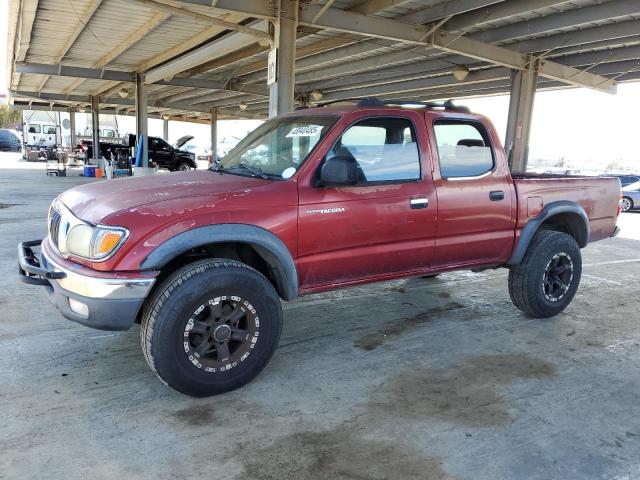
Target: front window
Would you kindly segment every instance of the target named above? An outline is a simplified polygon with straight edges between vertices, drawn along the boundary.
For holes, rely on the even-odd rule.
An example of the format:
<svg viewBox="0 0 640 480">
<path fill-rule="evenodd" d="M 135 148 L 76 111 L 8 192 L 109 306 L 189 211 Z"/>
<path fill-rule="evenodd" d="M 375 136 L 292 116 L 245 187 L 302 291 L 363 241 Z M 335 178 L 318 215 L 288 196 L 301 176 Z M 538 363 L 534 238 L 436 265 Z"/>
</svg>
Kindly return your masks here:
<svg viewBox="0 0 640 480">
<path fill-rule="evenodd" d="M 337 120 L 337 117 L 325 115 L 313 116 L 306 115 L 275 118 L 267 121 L 247 136 L 219 162 L 219 166 L 222 170 L 255 176 L 256 172 L 262 177 L 287 179 L 294 175 L 304 162 L 317 143 L 322 139 Z"/>
<path fill-rule="evenodd" d="M 420 176 L 420 158 L 415 134 L 411 120 L 403 118 L 380 117 L 362 120 L 349 128 L 327 154 L 327 160 L 337 155 L 357 164 L 358 178 L 358 184 L 364 184 L 378 182 L 385 182 L 418 180 Z"/>
<path fill-rule="evenodd" d="M 33 133 L 37 134 L 42 132 L 41 131 L 40 125 L 29 125 L 28 128 L 28 133 Z"/>
<path fill-rule="evenodd" d="M 51 125 L 45 125 L 44 128 L 44 134 L 51 135 L 55 134 L 56 132 L 56 127 Z"/>
</svg>

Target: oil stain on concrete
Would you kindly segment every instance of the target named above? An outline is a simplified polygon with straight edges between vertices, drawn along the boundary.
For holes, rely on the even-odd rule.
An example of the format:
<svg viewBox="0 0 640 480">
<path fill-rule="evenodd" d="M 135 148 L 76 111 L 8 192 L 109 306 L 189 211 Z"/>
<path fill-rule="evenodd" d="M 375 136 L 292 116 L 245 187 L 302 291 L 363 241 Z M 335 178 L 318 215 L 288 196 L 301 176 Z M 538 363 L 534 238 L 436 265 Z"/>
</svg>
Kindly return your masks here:
<svg viewBox="0 0 640 480">
<path fill-rule="evenodd" d="M 382 440 L 364 438 L 358 435 L 355 426 L 352 422 L 346 422 L 335 428 L 325 431 L 300 431 L 278 439 L 269 446 L 241 457 L 245 473 L 240 477 L 261 480 L 294 480 L 334 480 L 389 479 L 418 478 L 422 480 L 454 480 L 442 468 L 440 460 L 426 455 L 397 441 L 390 442 Z"/>
<path fill-rule="evenodd" d="M 397 416 L 414 421 L 419 420 L 437 419 L 472 427 L 484 427 L 504 424 L 512 420 L 509 413 L 508 400 L 501 390 L 505 386 L 519 379 L 542 379 L 555 375 L 555 367 L 548 362 L 518 354 L 506 354 L 502 355 L 485 355 L 470 357 L 463 364 L 443 369 L 422 368 L 404 372 L 392 376 L 371 394 L 368 406 L 370 414 L 384 416 L 385 412 L 394 411 Z M 395 408 L 400 404 L 403 408 Z"/>
<path fill-rule="evenodd" d="M 448 311 L 463 308 L 463 305 L 456 302 L 451 302 L 439 308 L 419 313 L 411 317 L 406 318 L 393 322 L 386 326 L 375 332 L 366 334 L 356 339 L 354 343 L 355 347 L 365 350 L 374 350 L 390 339 L 397 337 L 414 327 L 432 320 L 434 315 Z"/>
</svg>

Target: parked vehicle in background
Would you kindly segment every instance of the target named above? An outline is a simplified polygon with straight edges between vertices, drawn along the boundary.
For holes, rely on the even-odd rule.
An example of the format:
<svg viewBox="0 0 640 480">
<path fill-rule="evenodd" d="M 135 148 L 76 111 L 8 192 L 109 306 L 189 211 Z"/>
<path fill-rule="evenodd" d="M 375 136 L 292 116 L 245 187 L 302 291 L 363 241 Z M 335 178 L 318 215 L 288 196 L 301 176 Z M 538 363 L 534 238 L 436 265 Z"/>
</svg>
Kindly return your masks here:
<svg viewBox="0 0 640 480">
<path fill-rule="evenodd" d="M 38 121 L 30 121 L 26 123 L 24 130 L 24 142 L 27 147 L 36 147 L 43 148 L 56 146 L 58 140 L 57 135 L 57 129 L 54 123 Z"/>
<path fill-rule="evenodd" d="M 614 177 L 618 178 L 620 182 L 622 187 L 625 187 L 632 184 L 637 182 L 640 181 L 640 175 L 624 174 L 604 174 L 600 176 Z"/>
<path fill-rule="evenodd" d="M 0 151 L 9 152 L 20 152 L 22 149 L 22 142 L 18 136 L 11 130 L 7 129 L 0 129 Z"/>
<path fill-rule="evenodd" d="M 635 209 L 640 209 L 640 181 L 635 182 L 622 188 L 622 192 L 621 207 L 622 211 L 625 212 Z"/>
<path fill-rule="evenodd" d="M 19 244 L 20 273 L 25 282 L 45 286 L 64 317 L 96 329 L 123 330 L 140 321 L 141 345 L 149 366 L 166 384 L 185 394 L 202 396 L 225 392 L 249 382 L 263 369 L 277 348 L 283 321 L 281 300 L 292 301 L 299 295 L 331 290 L 357 284 L 407 277 L 430 276 L 451 270 L 509 268 L 508 289 L 513 304 L 528 316 L 545 319 L 561 312 L 571 303 L 581 281 L 581 247 L 617 234 L 620 182 L 613 178 L 511 174 L 497 133 L 488 119 L 447 103 L 438 105 L 409 103 L 410 109 L 370 99 L 353 106 L 304 109 L 266 121 L 208 171 L 140 177 L 113 182 L 99 182 L 76 187 L 60 195 L 50 207 L 48 238 Z"/>
<path fill-rule="evenodd" d="M 148 137 L 148 154 L 150 162 L 159 167 L 167 169 L 171 171 L 185 171 L 198 168 L 195 159 L 195 154 L 181 149 L 180 147 L 194 137 L 186 136 L 181 138 L 172 146 L 160 137 Z M 135 147 L 136 141 L 135 135 L 129 135 L 126 144 L 105 142 L 100 141 L 101 156 L 105 158 L 111 158 L 111 154 L 114 154 L 123 148 L 130 148 Z M 87 158 L 93 158 L 93 150 L 92 141 L 86 140 L 82 142 L 82 147 L 86 154 Z"/>
<path fill-rule="evenodd" d="M 172 145 L 171 145 L 163 139 L 158 137 L 149 137 L 148 146 L 150 159 L 161 168 L 165 168 L 171 171 L 187 171 L 197 168 L 196 158 L 196 154 L 181 147 L 195 137 L 187 135 L 180 138 Z"/>
</svg>

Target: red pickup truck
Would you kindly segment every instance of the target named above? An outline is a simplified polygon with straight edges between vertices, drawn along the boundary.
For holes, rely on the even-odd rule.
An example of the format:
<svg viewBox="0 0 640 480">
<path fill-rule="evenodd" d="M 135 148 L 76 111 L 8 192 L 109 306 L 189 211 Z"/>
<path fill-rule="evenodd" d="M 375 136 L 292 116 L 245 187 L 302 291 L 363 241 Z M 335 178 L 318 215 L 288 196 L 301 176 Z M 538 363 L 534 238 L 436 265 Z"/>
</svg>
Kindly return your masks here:
<svg viewBox="0 0 640 480">
<path fill-rule="evenodd" d="M 163 382 L 183 393 L 200 396 L 222 393 L 247 383 L 261 371 L 276 349 L 282 326 L 281 300 L 292 301 L 298 296 L 362 283 L 414 276 L 430 276 L 451 270 L 505 267 L 509 269 L 508 290 L 515 306 L 532 317 L 550 317 L 564 310 L 575 295 L 581 276 L 581 247 L 616 234 L 621 186 L 616 178 L 561 177 L 511 174 L 496 132 L 488 120 L 449 103 L 402 106 L 371 100 L 348 106 L 309 108 L 266 121 L 210 170 L 85 184 L 62 193 L 50 206 L 48 238 L 18 245 L 21 278 L 28 283 L 44 285 L 64 317 L 94 328 L 123 331 L 139 321 L 142 348 L 150 366 Z"/>
</svg>

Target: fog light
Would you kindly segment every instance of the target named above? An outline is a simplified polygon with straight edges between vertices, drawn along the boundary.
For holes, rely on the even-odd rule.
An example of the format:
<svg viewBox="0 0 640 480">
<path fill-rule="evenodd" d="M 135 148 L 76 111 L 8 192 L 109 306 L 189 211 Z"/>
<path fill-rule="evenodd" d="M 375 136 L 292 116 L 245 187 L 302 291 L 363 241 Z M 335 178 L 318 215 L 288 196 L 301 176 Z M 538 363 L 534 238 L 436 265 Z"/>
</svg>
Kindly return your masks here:
<svg viewBox="0 0 640 480">
<path fill-rule="evenodd" d="M 89 309 L 87 305 L 79 301 L 72 298 L 69 298 L 69 304 L 70 308 L 73 312 L 86 318 L 89 316 Z"/>
</svg>

